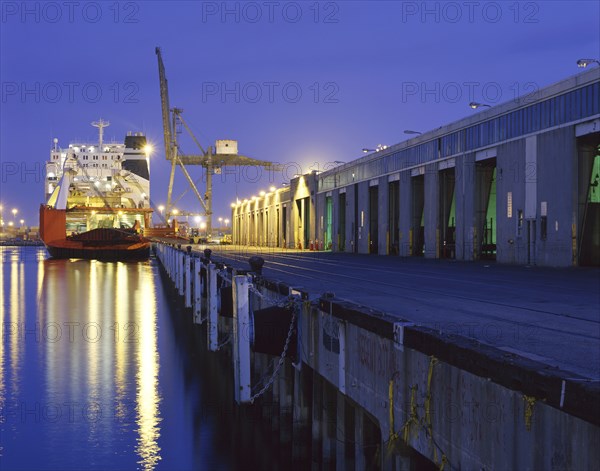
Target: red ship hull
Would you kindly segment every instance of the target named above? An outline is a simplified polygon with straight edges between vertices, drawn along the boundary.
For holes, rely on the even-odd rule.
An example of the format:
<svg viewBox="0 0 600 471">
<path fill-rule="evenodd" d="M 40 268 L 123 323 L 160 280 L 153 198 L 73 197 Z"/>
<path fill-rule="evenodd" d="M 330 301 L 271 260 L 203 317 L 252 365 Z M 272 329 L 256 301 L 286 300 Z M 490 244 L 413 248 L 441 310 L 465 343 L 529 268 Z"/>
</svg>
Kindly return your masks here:
<svg viewBox="0 0 600 471">
<path fill-rule="evenodd" d="M 66 210 L 58 210 L 42 205 L 40 209 L 40 236 L 52 258 L 73 258 L 92 259 L 104 261 L 114 261 L 145 260 L 149 258 L 150 253 L 151 241 L 130 230 L 126 230 L 106 228 L 94 229 L 90 231 L 68 237 L 66 235 Z"/>
</svg>

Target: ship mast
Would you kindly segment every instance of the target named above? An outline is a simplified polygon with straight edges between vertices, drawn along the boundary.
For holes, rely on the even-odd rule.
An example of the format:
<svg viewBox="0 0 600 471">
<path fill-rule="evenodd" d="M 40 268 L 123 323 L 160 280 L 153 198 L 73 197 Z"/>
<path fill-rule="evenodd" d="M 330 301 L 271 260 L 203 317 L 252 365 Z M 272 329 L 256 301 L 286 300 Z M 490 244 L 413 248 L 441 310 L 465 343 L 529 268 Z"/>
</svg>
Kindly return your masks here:
<svg viewBox="0 0 600 471">
<path fill-rule="evenodd" d="M 102 149 L 104 127 L 106 127 L 110 126 L 110 122 L 102 120 L 100 117 L 99 121 L 93 122 L 91 124 L 99 129 L 99 148 Z"/>
</svg>

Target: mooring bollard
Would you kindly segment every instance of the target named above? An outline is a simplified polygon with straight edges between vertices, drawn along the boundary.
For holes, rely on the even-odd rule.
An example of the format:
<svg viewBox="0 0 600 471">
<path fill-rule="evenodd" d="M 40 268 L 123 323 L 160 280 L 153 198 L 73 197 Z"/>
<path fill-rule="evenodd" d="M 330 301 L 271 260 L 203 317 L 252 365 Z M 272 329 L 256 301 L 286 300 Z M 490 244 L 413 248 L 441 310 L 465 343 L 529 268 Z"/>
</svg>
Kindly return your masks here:
<svg viewBox="0 0 600 471">
<path fill-rule="evenodd" d="M 250 402 L 251 396 L 250 353 L 250 323 L 249 300 L 249 281 L 247 275 L 237 275 L 232 278 L 233 294 L 233 350 L 234 372 L 234 391 L 235 399 L 238 404 Z"/>
<path fill-rule="evenodd" d="M 192 308 L 192 294 L 191 289 L 192 285 L 191 262 L 191 246 L 187 246 L 187 252 L 185 256 L 185 308 Z"/>
<path fill-rule="evenodd" d="M 217 269 L 213 263 L 209 263 L 207 267 L 207 318 L 208 322 L 207 329 L 208 342 L 209 346 L 209 351 L 217 351 L 218 347 L 218 324 L 217 301 Z"/>
<path fill-rule="evenodd" d="M 202 315 L 201 311 L 202 303 L 202 291 L 201 268 L 202 264 L 199 256 L 194 258 L 193 270 L 194 278 L 194 324 L 202 324 Z"/>
</svg>

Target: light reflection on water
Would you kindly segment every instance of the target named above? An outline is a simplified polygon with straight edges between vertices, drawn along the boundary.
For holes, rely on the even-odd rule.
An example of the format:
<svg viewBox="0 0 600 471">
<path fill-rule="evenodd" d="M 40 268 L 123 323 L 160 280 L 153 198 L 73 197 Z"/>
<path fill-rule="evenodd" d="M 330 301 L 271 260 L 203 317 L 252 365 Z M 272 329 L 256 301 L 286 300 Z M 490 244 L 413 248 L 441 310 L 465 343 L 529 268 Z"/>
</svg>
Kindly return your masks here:
<svg viewBox="0 0 600 471">
<path fill-rule="evenodd" d="M 182 365 L 172 364 L 179 355 L 163 290 L 158 287 L 157 267 L 154 262 L 132 263 L 105 263 L 81 260 L 46 260 L 43 248 L 0 248 L 0 327 L 3 331 L 0 346 L 0 469 L 189 469 L 223 467 L 225 462 L 212 454 L 199 458 L 194 446 L 194 422 L 186 417 L 186 407 L 193 401 L 182 382 Z"/>
</svg>

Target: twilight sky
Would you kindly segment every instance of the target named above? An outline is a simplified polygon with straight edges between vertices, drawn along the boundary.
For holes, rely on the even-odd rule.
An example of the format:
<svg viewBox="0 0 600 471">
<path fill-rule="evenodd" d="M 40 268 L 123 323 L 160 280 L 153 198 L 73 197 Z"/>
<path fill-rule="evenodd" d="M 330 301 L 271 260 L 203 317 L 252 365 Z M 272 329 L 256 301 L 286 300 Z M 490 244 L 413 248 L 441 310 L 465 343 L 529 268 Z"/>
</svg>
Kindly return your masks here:
<svg viewBox="0 0 600 471">
<path fill-rule="evenodd" d="M 402 2 L 383 1 L 295 2 L 178 2 L 144 1 L 122 2 L 27 2 L 2 0 L 0 24 L 0 198 L 6 221 L 11 220 L 10 209 L 16 207 L 27 225 L 37 225 L 37 209 L 43 198 L 43 174 L 54 136 L 64 148 L 74 139 L 96 142 L 97 132 L 89 123 L 101 117 L 111 122 L 104 139 L 122 141 L 127 131 L 144 131 L 157 148 L 151 163 L 152 200 L 156 205 L 165 204 L 169 164 L 165 161 L 155 46 L 161 46 L 169 82 L 171 106 L 184 108 L 184 116 L 205 148 L 217 139 L 238 139 L 240 154 L 286 164 L 284 172 L 231 169 L 228 175 L 215 176 L 214 218 L 230 216 L 229 203 L 290 179 L 295 173 L 327 168 L 333 161 L 349 161 L 362 156 L 361 148 L 395 144 L 410 137 L 403 130 L 427 131 L 476 112 L 468 107 L 470 100 L 492 104 L 504 102 L 577 73 L 577 58 L 600 58 L 600 9 L 598 1 Z M 198 212 L 199 204 L 190 190 L 176 207 Z M 175 198 L 188 187 L 182 174 L 177 172 Z M 196 153 L 194 142 L 184 136 L 181 147 L 185 153 Z M 199 167 L 189 169 L 196 179 L 200 174 Z"/>
</svg>

